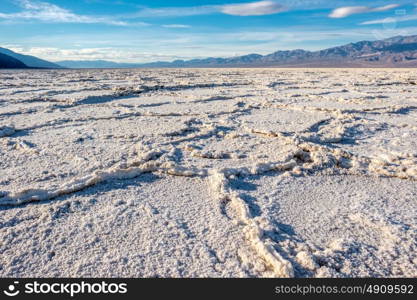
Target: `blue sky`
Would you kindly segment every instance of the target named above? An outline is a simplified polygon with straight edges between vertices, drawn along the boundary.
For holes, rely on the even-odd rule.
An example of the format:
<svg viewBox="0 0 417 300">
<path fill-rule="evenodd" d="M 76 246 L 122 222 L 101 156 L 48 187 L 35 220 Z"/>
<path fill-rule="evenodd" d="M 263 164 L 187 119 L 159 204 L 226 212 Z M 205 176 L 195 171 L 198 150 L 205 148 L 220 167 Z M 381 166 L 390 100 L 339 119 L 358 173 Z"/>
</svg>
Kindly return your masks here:
<svg viewBox="0 0 417 300">
<path fill-rule="evenodd" d="M 309 50 L 315 50 L 356 41 L 382 39 L 397 35 L 410 35 L 417 34 L 417 0 L 370 1 L 360 0 L 345 1 L 333 0 L 272 0 L 268 1 L 220 0 L 184 1 L 134 0 L 0 0 L 0 46 L 53 61 L 66 60 L 89 60 L 102 59 L 123 62 L 146 62 L 162 60 L 166 61 L 214 56 L 224 57 L 254 53 L 267 54 L 275 51 L 301 48 Z"/>
</svg>

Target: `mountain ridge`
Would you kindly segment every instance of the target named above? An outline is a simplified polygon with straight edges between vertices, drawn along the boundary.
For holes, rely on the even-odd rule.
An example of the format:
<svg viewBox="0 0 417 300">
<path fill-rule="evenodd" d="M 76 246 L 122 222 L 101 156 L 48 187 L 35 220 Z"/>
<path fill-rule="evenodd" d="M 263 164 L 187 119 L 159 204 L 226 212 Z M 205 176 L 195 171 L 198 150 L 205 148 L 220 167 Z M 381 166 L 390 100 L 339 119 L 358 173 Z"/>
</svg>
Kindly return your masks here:
<svg viewBox="0 0 417 300">
<path fill-rule="evenodd" d="M 361 41 L 333 47 L 321 50 L 311 51 L 301 49 L 289 50 L 280 50 L 266 55 L 262 55 L 254 53 L 240 56 L 223 58 L 219 57 L 210 57 L 201 59 L 181 60 L 177 60 L 170 62 L 162 61 L 147 63 L 120 63 L 104 60 L 89 60 L 83 61 L 65 60 L 53 63 L 33 56 L 23 55 L 4 48 L 0 48 L 0 53 L 10 56 L 20 61 L 29 67 L 42 68 L 197 68 L 201 67 L 205 68 L 238 67 L 417 67 L 417 35 L 411 36 L 397 36 L 381 40 L 371 41 Z"/>
<path fill-rule="evenodd" d="M 316 51 L 310 51 L 301 49 L 277 51 L 266 55 L 262 55 L 254 53 L 241 56 L 224 58 L 216 57 L 210 57 L 201 59 L 181 60 L 177 60 L 170 62 L 165 62 L 161 61 L 157 62 L 137 64 L 131 63 L 117 63 L 106 61 L 99 61 L 101 64 L 96 64 L 92 61 L 84 62 L 84 64 L 91 68 L 100 67 L 115 68 L 181 68 L 204 67 L 417 67 L 417 35 L 412 36 L 397 36 L 382 40 L 370 41 L 361 41 Z M 66 61 L 63 66 L 70 67 L 76 63 L 80 66 L 83 66 L 83 61 L 74 62 Z"/>
<path fill-rule="evenodd" d="M 6 55 L 11 57 L 21 62 L 27 66 L 27 67 L 36 68 L 50 68 L 57 69 L 63 68 L 63 67 L 57 64 L 38 58 L 34 56 L 20 54 L 6 48 L 4 48 L 0 47 L 0 54 Z"/>
<path fill-rule="evenodd" d="M 417 35 L 412 36 L 397 36 L 383 40 L 371 41 L 361 41 L 316 51 L 310 51 L 301 49 L 277 51 L 266 55 L 254 54 L 256 53 L 235 57 L 224 58 L 214 57 L 210 57 L 202 59 L 182 60 L 176 60 L 172 62 L 158 62 L 139 64 L 130 64 L 135 67 L 147 67 L 151 68 L 166 67 L 256 67 L 417 67 Z"/>
<path fill-rule="evenodd" d="M 27 68 L 27 66 L 22 62 L 10 56 L 0 53 L 0 68 Z"/>
</svg>

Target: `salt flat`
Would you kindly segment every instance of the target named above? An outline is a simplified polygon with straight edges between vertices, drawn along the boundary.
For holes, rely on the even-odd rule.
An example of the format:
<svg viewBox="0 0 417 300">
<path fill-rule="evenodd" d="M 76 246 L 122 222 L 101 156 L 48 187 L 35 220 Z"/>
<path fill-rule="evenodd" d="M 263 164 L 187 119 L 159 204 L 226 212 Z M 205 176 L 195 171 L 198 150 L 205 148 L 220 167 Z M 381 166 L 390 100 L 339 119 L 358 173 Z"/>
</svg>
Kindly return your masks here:
<svg viewBox="0 0 417 300">
<path fill-rule="evenodd" d="M 412 69 L 139 69 L 135 70 L 52 70 L 0 71 L 0 277 L 46 276 L 71 277 L 344 277 L 417 276 L 417 71 Z"/>
</svg>

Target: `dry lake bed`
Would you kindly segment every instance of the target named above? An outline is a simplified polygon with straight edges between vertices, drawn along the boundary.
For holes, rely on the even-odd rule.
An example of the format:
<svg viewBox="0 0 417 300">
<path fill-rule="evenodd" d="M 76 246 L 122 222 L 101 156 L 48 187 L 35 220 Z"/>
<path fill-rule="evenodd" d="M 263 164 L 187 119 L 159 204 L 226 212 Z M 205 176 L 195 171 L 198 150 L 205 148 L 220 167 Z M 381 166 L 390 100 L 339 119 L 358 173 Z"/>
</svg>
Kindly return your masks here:
<svg viewBox="0 0 417 300">
<path fill-rule="evenodd" d="M 195 69 L 127 70 L 0 70 L 0 277 L 323 277 L 417 277 L 417 69 Z"/>
</svg>

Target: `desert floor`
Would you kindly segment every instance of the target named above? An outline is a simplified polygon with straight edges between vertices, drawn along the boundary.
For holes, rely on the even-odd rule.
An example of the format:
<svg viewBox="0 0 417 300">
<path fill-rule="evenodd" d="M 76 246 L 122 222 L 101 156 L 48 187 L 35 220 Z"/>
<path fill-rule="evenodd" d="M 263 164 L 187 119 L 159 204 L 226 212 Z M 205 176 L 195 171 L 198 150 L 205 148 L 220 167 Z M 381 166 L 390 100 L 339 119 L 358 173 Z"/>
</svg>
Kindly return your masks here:
<svg viewBox="0 0 417 300">
<path fill-rule="evenodd" d="M 138 70 L 58 70 L 0 71 L 0 277 L 271 277 L 346 277 L 417 276 L 417 69 L 186 69 Z"/>
</svg>

